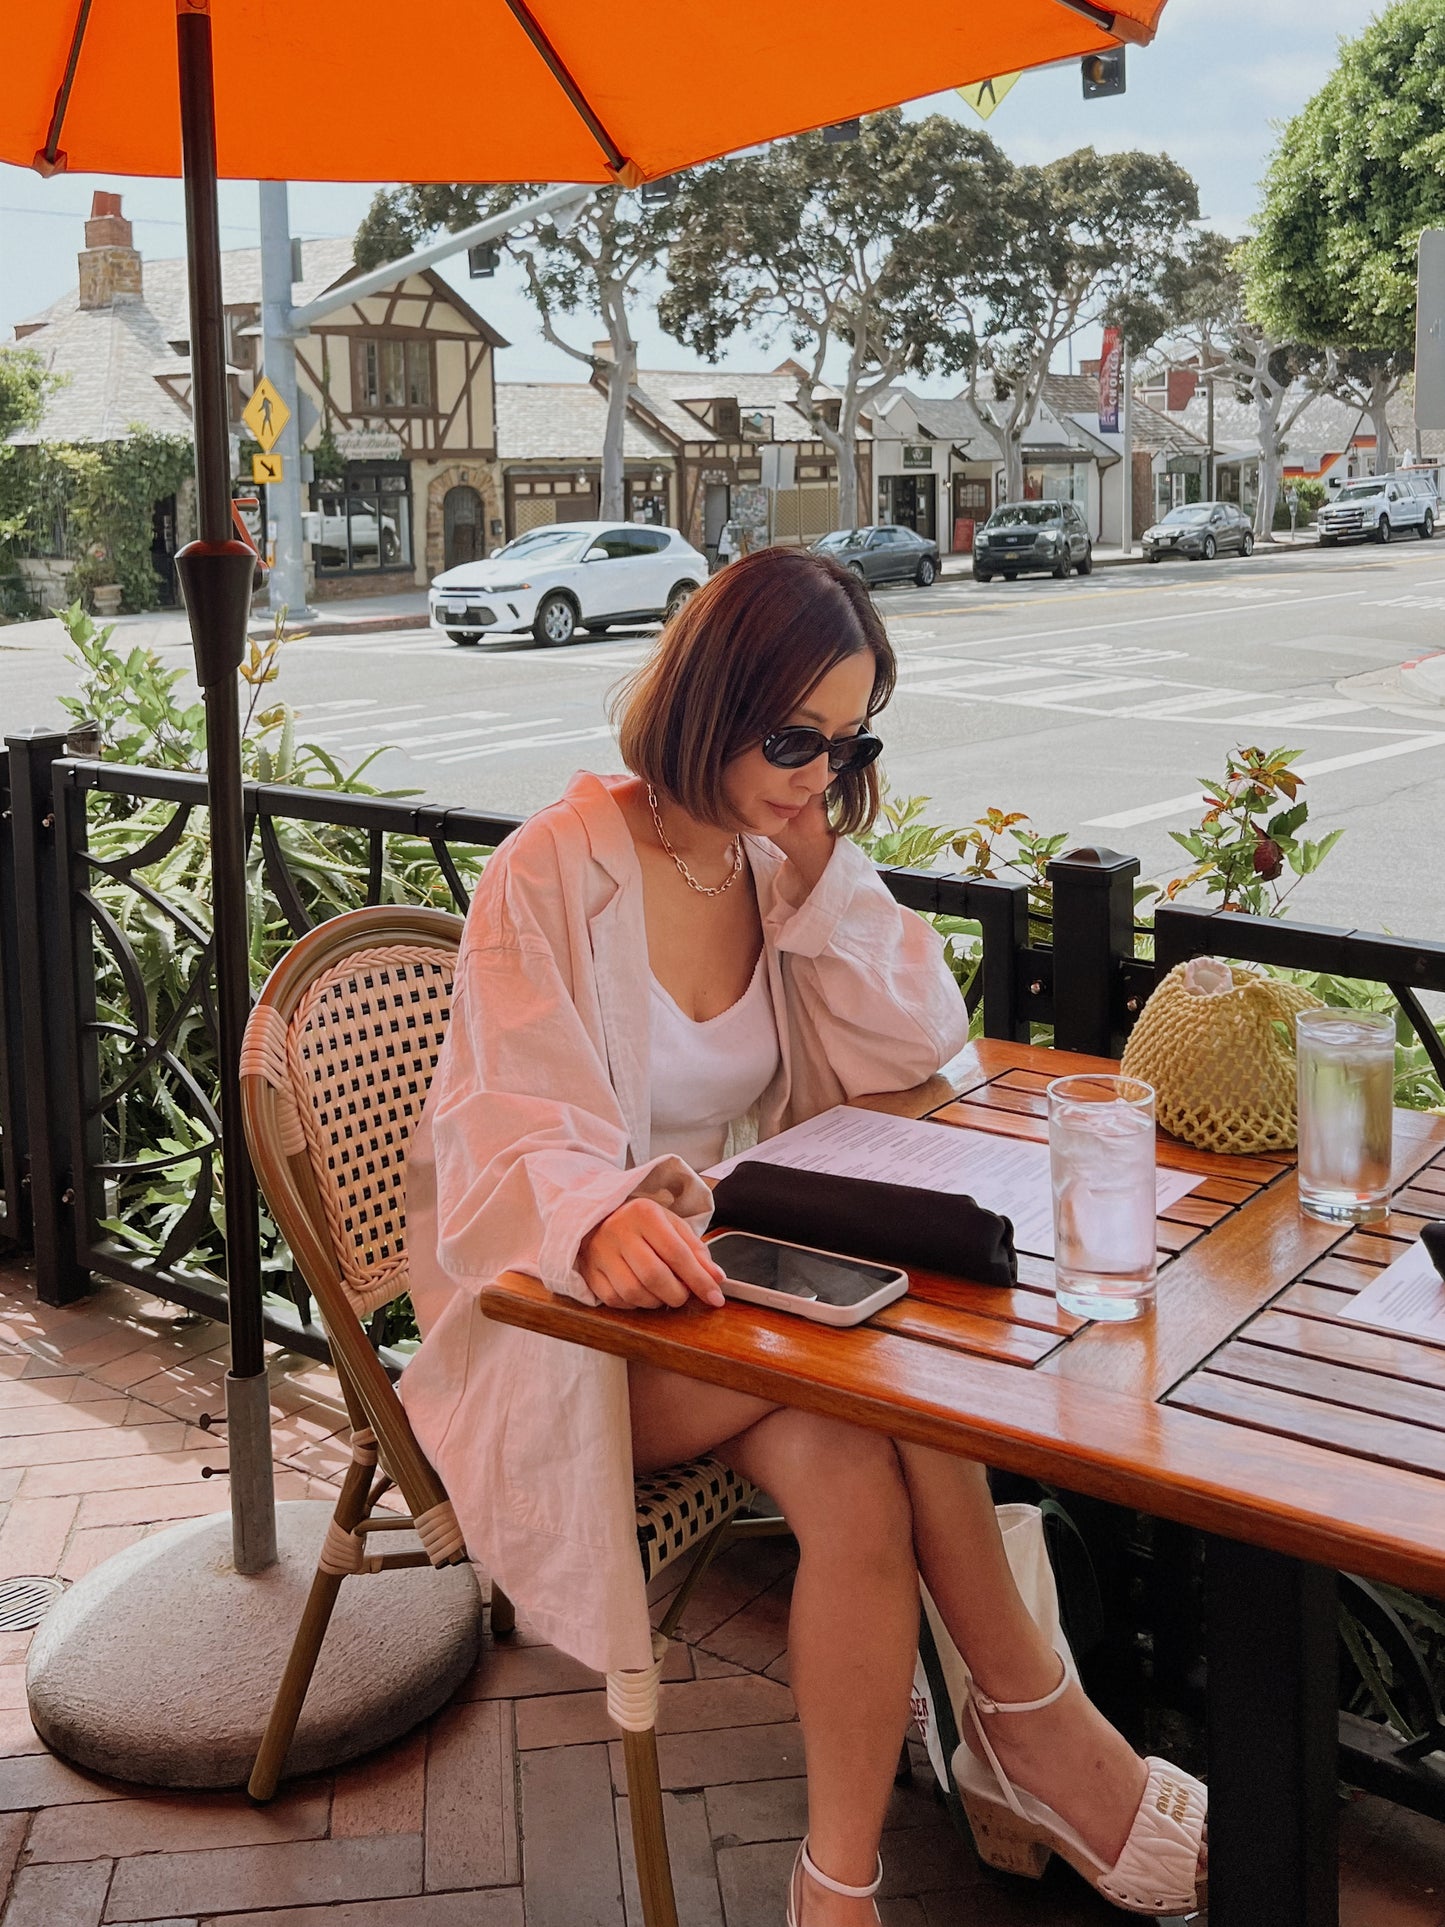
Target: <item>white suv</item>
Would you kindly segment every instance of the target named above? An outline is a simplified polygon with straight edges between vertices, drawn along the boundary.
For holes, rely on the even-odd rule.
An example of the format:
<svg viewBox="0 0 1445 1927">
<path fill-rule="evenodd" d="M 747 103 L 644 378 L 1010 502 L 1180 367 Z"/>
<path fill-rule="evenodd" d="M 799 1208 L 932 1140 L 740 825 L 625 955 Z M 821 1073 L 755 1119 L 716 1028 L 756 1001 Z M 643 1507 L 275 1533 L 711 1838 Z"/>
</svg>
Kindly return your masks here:
<svg viewBox="0 0 1445 1927">
<path fill-rule="evenodd" d="M 1437 502 L 1432 489 L 1405 476 L 1393 474 L 1351 482 L 1317 511 L 1316 522 L 1320 547 L 1334 547 L 1341 539 L 1366 538 L 1385 544 L 1402 529 L 1412 528 L 1421 539 L 1430 539 L 1434 531 Z"/>
<path fill-rule="evenodd" d="M 676 529 L 631 523 L 577 522 L 545 526 L 519 537 L 485 560 L 456 565 L 433 580 L 429 598 L 430 626 L 461 644 L 476 644 L 487 631 L 531 630 L 538 643 L 558 645 L 571 641 L 577 628 L 596 635 L 617 624 L 668 619 L 708 576 L 708 562 Z"/>
</svg>

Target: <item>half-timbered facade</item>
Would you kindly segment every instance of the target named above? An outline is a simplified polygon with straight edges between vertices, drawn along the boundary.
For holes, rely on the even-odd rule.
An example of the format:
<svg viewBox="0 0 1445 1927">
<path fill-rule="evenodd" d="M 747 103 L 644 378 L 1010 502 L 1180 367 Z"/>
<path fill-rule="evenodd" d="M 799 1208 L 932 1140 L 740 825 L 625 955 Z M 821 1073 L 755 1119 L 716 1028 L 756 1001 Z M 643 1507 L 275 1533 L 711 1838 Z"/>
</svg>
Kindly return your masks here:
<svg viewBox="0 0 1445 1927">
<path fill-rule="evenodd" d="M 312 552 L 319 588 L 365 585 L 367 577 L 408 572 L 418 584 L 456 562 L 478 559 L 500 540 L 503 520 L 498 473 L 493 354 L 505 341 L 433 270 L 422 270 L 327 316 L 296 345 L 298 385 L 311 404 L 305 441 L 314 461 Z M 330 287 L 350 272 L 349 259 Z"/>
<path fill-rule="evenodd" d="M 319 595 L 362 594 L 425 583 L 445 566 L 481 556 L 502 541 L 504 518 L 497 453 L 494 353 L 505 341 L 439 274 L 425 269 L 329 314 L 296 343 L 308 555 Z M 142 261 L 117 194 L 99 193 L 87 228 L 76 288 L 14 331 L 61 378 L 29 439 L 94 443 L 125 439 L 137 424 L 159 432 L 189 434 L 190 350 L 185 260 Z M 239 415 L 261 369 L 261 281 L 258 249 L 225 250 L 222 268 L 232 435 L 240 456 L 246 433 Z M 291 302 L 299 310 L 355 273 L 351 240 L 295 240 Z M 188 504 L 169 504 L 169 550 L 188 533 Z M 237 481 L 249 493 L 249 463 L 242 462 Z M 166 575 L 169 556 L 157 559 L 158 574 Z"/>
</svg>

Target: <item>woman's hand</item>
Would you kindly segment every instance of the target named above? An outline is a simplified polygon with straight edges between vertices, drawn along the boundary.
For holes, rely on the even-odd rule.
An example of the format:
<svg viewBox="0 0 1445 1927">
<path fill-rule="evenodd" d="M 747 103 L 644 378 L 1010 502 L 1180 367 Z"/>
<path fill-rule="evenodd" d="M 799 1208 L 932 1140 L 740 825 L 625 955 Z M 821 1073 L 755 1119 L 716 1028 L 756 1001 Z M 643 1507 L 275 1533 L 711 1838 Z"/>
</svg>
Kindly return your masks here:
<svg viewBox="0 0 1445 1927">
<path fill-rule="evenodd" d="M 600 1303 L 614 1308 L 647 1309 L 683 1306 L 691 1296 L 718 1308 L 726 1302 L 720 1286 L 725 1273 L 708 1257 L 704 1243 L 685 1222 L 651 1199 L 634 1198 L 620 1206 L 592 1230 L 580 1245 L 576 1267 Z"/>
<path fill-rule="evenodd" d="M 809 801 L 792 820 L 770 835 L 770 840 L 784 853 L 802 885 L 802 895 L 807 896 L 819 880 L 833 852 L 836 836 L 828 821 L 825 794 L 820 793 Z"/>
</svg>

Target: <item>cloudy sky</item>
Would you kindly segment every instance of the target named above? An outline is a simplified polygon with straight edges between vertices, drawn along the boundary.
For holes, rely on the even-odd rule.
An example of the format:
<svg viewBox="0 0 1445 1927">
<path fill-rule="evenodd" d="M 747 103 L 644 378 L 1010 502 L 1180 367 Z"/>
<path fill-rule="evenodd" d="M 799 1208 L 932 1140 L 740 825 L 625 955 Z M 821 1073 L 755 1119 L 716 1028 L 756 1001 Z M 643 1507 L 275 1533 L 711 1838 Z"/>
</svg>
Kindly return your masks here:
<svg viewBox="0 0 1445 1927">
<path fill-rule="evenodd" d="M 1295 113 L 1327 77 L 1340 37 L 1357 35 L 1379 9 L 1371 0 L 1170 0 L 1158 38 L 1150 49 L 1129 49 L 1129 91 L 1120 98 L 1085 103 L 1076 66 L 1025 76 L 993 116 L 987 130 L 1016 161 L 1043 161 L 1080 147 L 1164 149 L 1193 173 L 1200 186 L 1202 212 L 1223 232 L 1242 233 L 1251 217 L 1277 123 Z M 178 183 L 81 176 L 42 180 L 27 171 L 0 165 L 0 337 L 72 286 L 83 221 L 94 187 L 120 189 L 142 253 L 157 258 L 183 253 L 182 194 Z M 538 339 L 534 317 L 518 282 L 506 275 L 468 286 L 468 295 L 513 345 L 500 358 L 503 379 L 574 378 L 578 366 Z M 318 236 L 351 232 L 370 200 L 371 185 L 296 184 L 290 194 L 293 232 Z M 223 245 L 255 244 L 256 192 L 251 183 L 222 183 Z M 638 330 L 644 365 L 688 365 L 691 357 L 642 315 Z M 787 351 L 779 345 L 738 340 L 726 359 L 737 367 L 769 365 Z M 971 112 L 954 95 L 919 103 L 917 111 Z M 575 337 L 584 344 L 594 330 L 580 318 Z"/>
</svg>

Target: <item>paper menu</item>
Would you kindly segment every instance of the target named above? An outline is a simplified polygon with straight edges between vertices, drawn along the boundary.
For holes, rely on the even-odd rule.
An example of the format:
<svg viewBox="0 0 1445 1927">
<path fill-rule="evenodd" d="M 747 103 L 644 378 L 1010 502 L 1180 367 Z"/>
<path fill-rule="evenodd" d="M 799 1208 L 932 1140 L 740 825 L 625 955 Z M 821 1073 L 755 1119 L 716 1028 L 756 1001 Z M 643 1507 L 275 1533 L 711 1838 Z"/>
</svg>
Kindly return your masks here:
<svg viewBox="0 0 1445 1927">
<path fill-rule="evenodd" d="M 1357 1294 L 1340 1317 L 1379 1331 L 1418 1338 L 1445 1346 L 1445 1286 L 1423 1244 L 1417 1240 L 1364 1290 Z"/>
<path fill-rule="evenodd" d="M 719 1180 L 745 1159 L 760 1159 L 783 1166 L 972 1196 L 979 1205 L 1008 1217 L 1013 1222 L 1016 1248 L 1037 1256 L 1053 1257 L 1054 1245 L 1048 1145 L 981 1130 L 897 1117 L 839 1105 L 711 1169 L 704 1175 Z M 1155 1178 L 1160 1212 L 1202 1182 L 1201 1175 L 1159 1167 Z"/>
</svg>

